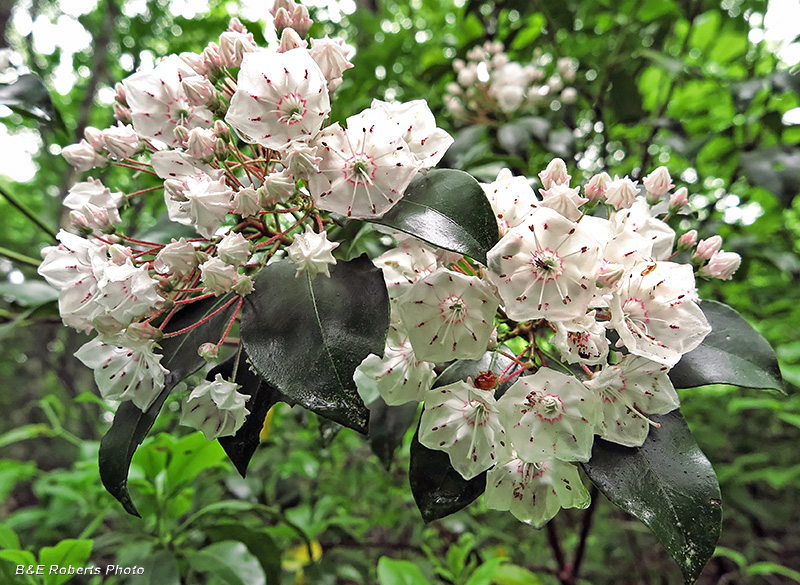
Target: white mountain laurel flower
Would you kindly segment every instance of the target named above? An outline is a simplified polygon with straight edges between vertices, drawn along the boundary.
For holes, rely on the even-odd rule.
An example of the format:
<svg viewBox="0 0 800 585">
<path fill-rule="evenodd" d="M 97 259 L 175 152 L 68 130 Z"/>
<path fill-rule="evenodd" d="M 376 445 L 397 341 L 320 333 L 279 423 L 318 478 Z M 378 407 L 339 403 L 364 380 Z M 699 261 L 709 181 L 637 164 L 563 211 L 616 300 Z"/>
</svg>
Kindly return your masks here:
<svg viewBox="0 0 800 585">
<path fill-rule="evenodd" d="M 106 158 L 100 154 L 83 138 L 79 143 L 70 145 L 63 148 L 61 154 L 70 165 L 74 168 L 76 172 L 84 172 L 97 167 L 105 166 L 107 162 Z"/>
<path fill-rule="evenodd" d="M 572 221 L 578 221 L 584 213 L 578 208 L 589 200 L 579 195 L 579 188 L 571 188 L 565 183 L 561 184 L 553 184 L 548 190 L 539 190 L 543 197 L 539 205 L 541 207 L 548 207 L 556 211 L 563 216 Z"/>
<path fill-rule="evenodd" d="M 101 135 L 103 147 L 111 157 L 120 160 L 131 157 L 141 149 L 142 143 L 132 126 L 119 123 L 115 126 L 112 126 L 102 131 Z"/>
<path fill-rule="evenodd" d="M 84 205 L 89 204 L 98 207 L 116 210 L 125 200 L 124 194 L 120 192 L 112 192 L 100 181 L 90 177 L 86 181 L 77 183 L 70 188 L 67 195 L 63 201 L 63 205 L 71 209 L 76 210 L 82 209 Z"/>
<path fill-rule="evenodd" d="M 97 279 L 98 294 L 95 301 L 105 315 L 109 316 L 126 325 L 144 316 L 152 314 L 163 302 L 157 291 L 157 281 L 150 277 L 146 266 L 135 267 L 129 257 L 122 263 L 109 262 L 99 271 L 95 265 L 95 275 Z"/>
<path fill-rule="evenodd" d="M 651 200 L 657 200 L 663 197 L 668 191 L 674 187 L 672 183 L 670 174 L 668 170 L 665 166 L 660 166 L 643 179 L 643 184 Z"/>
<path fill-rule="evenodd" d="M 608 327 L 615 329 L 619 335 L 620 341 L 632 354 L 641 356 L 671 367 L 679 361 L 682 355 L 697 347 L 712 329 L 697 303 L 698 298 L 695 286 L 695 279 L 691 265 L 668 262 L 642 262 L 638 263 L 624 276 L 608 299 L 611 315 Z"/>
<path fill-rule="evenodd" d="M 213 381 L 205 381 L 200 384 L 183 400 L 180 424 L 203 432 L 205 439 L 210 441 L 216 438 L 235 435 L 244 423 L 245 419 L 250 413 L 245 407 L 245 402 L 251 398 L 236 391 L 241 387 L 233 382 L 228 382 L 222 378 L 221 374 L 217 374 Z"/>
<path fill-rule="evenodd" d="M 740 265 L 742 260 L 740 255 L 736 253 L 720 250 L 713 253 L 707 264 L 701 268 L 697 273 L 701 276 L 726 280 L 730 280 Z"/>
<path fill-rule="evenodd" d="M 634 203 L 639 192 L 635 182 L 627 176 L 621 179 L 616 175 L 613 180 L 606 186 L 605 193 L 605 197 L 606 203 L 612 206 L 617 210 L 628 208 Z"/>
<path fill-rule="evenodd" d="M 308 186 L 318 208 L 359 219 L 379 219 L 401 199 L 406 188 L 417 172 L 419 163 L 401 136 L 401 132 L 392 121 L 371 116 L 362 118 L 355 116 L 347 120 L 358 122 L 346 130 L 337 124 L 328 127 L 319 133 L 312 144 L 319 147 L 317 153 L 322 159 L 318 164 L 318 172 L 308 175 Z"/>
<path fill-rule="evenodd" d="M 508 448 L 503 427 L 492 391 L 481 390 L 474 387 L 470 379 L 427 391 L 425 398 L 425 406 L 420 420 L 419 441 L 430 449 L 444 451 L 448 454 L 452 466 L 465 479 L 473 478 L 508 456 Z"/>
<path fill-rule="evenodd" d="M 227 184 L 224 176 L 202 173 L 185 177 L 185 188 L 182 193 L 185 200 L 176 202 L 173 198 L 168 198 L 168 212 L 171 220 L 186 225 L 193 225 L 201 235 L 207 238 L 211 237 L 222 224 L 232 208 L 234 192 Z"/>
<path fill-rule="evenodd" d="M 83 364 L 94 370 L 94 379 L 103 398 L 108 401 L 124 401 L 129 400 L 141 410 L 146 412 L 164 388 L 165 376 L 169 371 L 161 365 L 162 355 L 154 353 L 155 341 L 146 339 L 137 341 L 125 334 L 116 336 L 113 341 L 106 342 L 99 336 L 85 344 L 74 354 Z"/>
<path fill-rule="evenodd" d="M 614 226 L 614 232 L 619 233 L 623 230 L 633 231 L 652 242 L 652 258 L 656 260 L 666 260 L 672 255 L 675 238 L 675 232 L 664 222 L 651 215 L 651 209 L 643 198 L 637 198 L 629 208 L 619 210 L 611 214 L 609 218 Z"/>
<path fill-rule="evenodd" d="M 522 377 L 498 400 L 497 404 L 510 444 L 524 461 L 541 461 L 552 458 L 564 461 L 588 461 L 591 455 L 595 425 L 598 421 L 599 397 L 584 387 L 580 380 L 549 368 L 542 368 L 532 375 Z"/>
<path fill-rule="evenodd" d="M 420 99 L 407 102 L 386 102 L 374 99 L 370 108 L 352 119 L 365 116 L 371 113 L 377 113 L 379 119 L 384 118 L 394 122 L 400 131 L 402 137 L 419 163 L 421 168 L 430 168 L 439 163 L 449 147 L 453 144 L 454 140 L 445 130 L 437 127 L 435 118 L 428 105 L 426 100 Z M 348 127 L 352 128 L 355 122 L 348 118 L 347 123 Z"/>
<path fill-rule="evenodd" d="M 414 401 L 422 401 L 426 391 L 430 389 L 435 376 L 433 363 L 418 360 L 407 336 L 395 330 L 390 330 L 382 358 L 374 354 L 367 356 L 355 371 L 354 380 L 362 396 L 372 396 L 377 392 L 388 405 L 399 405 Z"/>
<path fill-rule="evenodd" d="M 598 426 L 599 435 L 607 440 L 627 446 L 642 446 L 653 423 L 646 416 L 654 414 L 665 414 L 679 407 L 679 398 L 668 376 L 669 367 L 642 357 L 627 355 L 617 365 L 608 365 L 584 381 L 584 385 L 591 390 L 598 393 L 602 402 L 602 417 Z"/>
<path fill-rule="evenodd" d="M 547 208 L 537 208 L 531 214 L 527 224 L 510 230 L 488 253 L 488 266 L 509 317 L 518 321 L 542 317 L 551 320 L 568 320 L 585 315 L 595 290 L 595 282 L 600 264 L 600 246 L 580 224 L 573 223 L 554 210 Z"/>
<path fill-rule="evenodd" d="M 417 281 L 398 301 L 398 310 L 407 331 L 417 359 L 433 362 L 447 361 L 454 359 L 479 359 L 484 354 L 494 326 L 493 319 L 499 304 L 490 286 L 477 277 L 469 276 L 443 269 L 439 270 Z"/>
<path fill-rule="evenodd" d="M 332 254 L 332 250 L 339 246 L 339 242 L 329 242 L 325 231 L 318 233 L 314 232 L 310 225 L 307 225 L 303 234 L 296 235 L 292 244 L 286 250 L 289 260 L 297 266 L 296 278 L 300 276 L 303 272 L 307 272 L 311 279 L 317 274 L 321 273 L 330 278 L 329 268 L 331 264 L 336 264 L 336 260 Z"/>
<path fill-rule="evenodd" d="M 544 190 L 548 190 L 557 185 L 564 185 L 568 187 L 571 177 L 568 173 L 565 162 L 559 158 L 554 158 L 548 164 L 545 170 L 539 173 L 539 177 L 541 181 Z"/>
<path fill-rule="evenodd" d="M 259 201 L 259 197 L 257 191 L 252 188 L 244 188 L 235 192 L 232 203 L 232 211 L 238 215 L 245 217 L 255 217 L 263 209 Z"/>
<path fill-rule="evenodd" d="M 158 140 L 172 147 L 180 146 L 180 141 L 174 133 L 176 127 L 181 126 L 188 130 L 196 127 L 209 128 L 213 123 L 213 115 L 206 107 L 193 105 L 187 97 L 181 83 L 184 79 L 197 75 L 178 55 L 171 55 L 164 59 L 152 70 L 136 72 L 123 81 L 126 99 L 131 111 L 133 128 L 140 137 Z"/>
<path fill-rule="evenodd" d="M 319 131 L 330 110 L 330 103 L 326 80 L 321 70 L 305 49 L 296 49 L 281 53 L 261 49 L 244 55 L 237 82 L 237 89 L 233 96 L 225 119 L 245 142 L 258 144 L 278 151 L 293 140 L 307 140 Z"/>
<path fill-rule="evenodd" d="M 507 462 L 500 463 L 488 472 L 484 502 L 487 508 L 502 511 L 509 511 L 519 520 L 536 528 L 540 528 L 556 515 L 561 508 L 586 508 L 590 501 L 590 496 L 581 480 L 577 467 L 572 464 L 554 459 L 533 463 L 526 462 L 518 458 L 514 458 Z"/>
<path fill-rule="evenodd" d="M 345 43 L 343 39 L 337 37 L 332 39 L 327 36 L 321 39 L 311 39 L 311 47 L 309 50 L 310 55 L 318 65 L 324 76 L 329 82 L 342 77 L 343 72 L 348 69 L 353 67 L 353 64 L 349 61 L 352 51 Z"/>
</svg>

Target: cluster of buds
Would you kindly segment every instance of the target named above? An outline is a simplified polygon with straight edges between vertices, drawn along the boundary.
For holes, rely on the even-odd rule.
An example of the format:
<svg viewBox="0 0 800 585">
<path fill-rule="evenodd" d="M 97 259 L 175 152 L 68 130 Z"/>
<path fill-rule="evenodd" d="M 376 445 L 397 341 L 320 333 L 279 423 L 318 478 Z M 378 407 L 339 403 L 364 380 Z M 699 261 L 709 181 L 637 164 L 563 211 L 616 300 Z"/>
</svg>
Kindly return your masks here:
<svg viewBox="0 0 800 585">
<path fill-rule="evenodd" d="M 392 303 L 392 329 L 382 358 L 371 354 L 357 370 L 355 379 L 363 396 L 379 393 L 388 404 L 424 401 L 419 435 L 422 445 L 448 453 L 452 466 L 467 480 L 488 470 L 486 506 L 509 511 L 521 520 L 540 527 L 562 507 L 584 507 L 589 500 L 574 463 L 589 460 L 595 435 L 626 446 L 642 446 L 653 423 L 649 417 L 673 411 L 680 403 L 667 373 L 685 354 L 698 346 L 711 329 L 699 306 L 692 264 L 675 262 L 675 255 L 687 249 L 666 221 L 686 192 L 669 193 L 674 186 L 664 166 L 644 178 L 642 189 L 627 177 L 612 179 L 605 173 L 593 177 L 583 189 L 571 186 L 565 162 L 555 158 L 539 176 L 542 187 L 537 196 L 527 179 L 503 170 L 493 183 L 482 185 L 496 217 L 501 239 L 489 252 L 486 265 L 436 249 L 411 237 L 400 238 L 397 247 L 374 260 L 382 270 Z M 499 377 L 490 372 L 442 387 L 434 387 L 434 366 L 456 359 L 477 360 L 498 344 L 511 363 Z M 716 237 L 699 244 L 695 256 L 708 259 L 699 272 L 711 275 L 720 240 Z M 501 345 L 511 340 L 525 348 L 515 355 Z"/>
<path fill-rule="evenodd" d="M 325 228 L 333 223 L 322 210 L 356 218 L 378 218 L 400 200 L 415 174 L 439 162 L 453 139 L 438 126 L 424 99 L 404 104 L 375 101 L 369 109 L 347 119 L 346 124 L 331 123 L 331 97 L 351 63 L 343 39 L 304 39 L 311 25 L 307 9 L 291 0 L 277 0 L 272 11 L 276 43 L 260 48 L 240 20 L 232 18 L 228 30 L 201 52 L 166 56 L 153 69 L 137 71 L 117 86 L 115 113 L 119 124 L 108 129 L 87 128 L 83 141 L 63 149 L 63 155 L 78 173 L 110 165 L 130 169 L 150 184 L 133 193 L 117 192 L 91 177 L 73 186 L 65 200 L 77 235 L 63 230 L 58 236 L 59 245 L 45 248 L 39 274 L 60 290 L 59 307 L 64 324 L 97 336 L 75 354 L 93 373 L 102 396 L 111 401 L 130 401 L 146 412 L 165 388 L 166 370 L 158 346 L 163 338 L 186 334 L 205 320 L 173 332 L 167 326 L 179 310 L 192 303 L 228 294 L 214 314 L 232 306 L 232 318 L 218 342 L 203 343 L 196 351 L 207 360 L 216 360 L 246 296 L 254 290 L 252 276 L 270 261 L 283 256 L 297 265 L 298 274 L 328 274 L 337 242 L 329 242 Z M 184 401 L 182 422 L 203 431 L 208 439 L 235 434 L 248 412 L 235 384 L 219 377 L 196 388 Z M 135 239 L 123 233 L 121 212 L 133 198 L 163 197 L 170 221 L 195 229 L 197 236 L 164 242 Z"/>
<path fill-rule="evenodd" d="M 484 123 L 488 121 L 508 118 L 519 112 L 533 111 L 550 106 L 555 102 L 572 103 L 577 99 L 577 90 L 567 85 L 575 79 L 577 67 L 573 60 L 568 58 L 561 58 L 550 68 L 551 56 L 537 51 L 530 63 L 523 65 L 510 59 L 501 42 L 487 42 L 482 46 L 475 47 L 468 52 L 466 61 L 458 59 L 453 62 L 457 82 L 448 83 L 445 104 L 453 116 L 468 123 Z"/>
</svg>

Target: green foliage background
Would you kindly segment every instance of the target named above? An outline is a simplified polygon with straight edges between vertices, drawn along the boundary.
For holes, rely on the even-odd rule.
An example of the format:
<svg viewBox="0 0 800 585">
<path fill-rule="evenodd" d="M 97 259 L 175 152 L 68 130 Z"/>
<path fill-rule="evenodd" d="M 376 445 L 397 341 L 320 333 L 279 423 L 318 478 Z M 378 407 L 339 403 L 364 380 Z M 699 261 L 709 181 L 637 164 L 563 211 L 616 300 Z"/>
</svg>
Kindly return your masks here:
<svg viewBox="0 0 800 585">
<path fill-rule="evenodd" d="M 334 108 L 343 117 L 359 112 L 374 98 L 427 99 L 441 124 L 458 138 L 445 163 L 490 181 L 503 165 L 533 178 L 554 155 L 567 160 L 574 178 L 603 170 L 637 178 L 663 163 L 687 185 L 701 221 L 701 237 L 722 234 L 726 249 L 741 253 L 744 262 L 733 282 L 702 282 L 701 296 L 727 303 L 744 315 L 776 348 L 790 396 L 719 386 L 681 391 L 682 410 L 697 441 L 716 468 L 723 494 L 724 526 L 718 552 L 699 580 L 703 583 L 800 583 L 800 397 L 800 126 L 785 125 L 782 115 L 800 105 L 800 75 L 782 66 L 764 43 L 753 44 L 747 36 L 767 7 L 762 0 L 635 0 L 584 2 L 569 0 L 478 2 L 361 0 L 355 10 L 331 24 L 317 8 L 312 36 L 343 35 L 357 50 Z M 307 412 L 279 408 L 245 479 L 239 478 L 217 444 L 176 430 L 176 402 L 172 399 L 133 462 L 131 487 L 144 519 L 129 518 L 99 484 L 96 461 L 99 438 L 109 426 L 110 414 L 96 395 L 91 375 L 72 356 L 85 337 L 61 326 L 51 293 L 19 255 L 32 257 L 53 240 L 5 198 L 0 196 L 0 246 L 4 255 L 0 288 L 0 410 L 0 574 L 11 583 L 27 582 L 6 572 L 14 565 L 65 556 L 78 564 L 148 565 L 146 578 L 111 577 L 108 583 L 258 583 L 367 583 L 558 583 L 546 536 L 505 515 L 486 511 L 480 502 L 439 522 L 424 525 L 408 489 L 408 434 L 388 471 L 355 432 L 336 429 Z M 78 20 L 95 39 L 90 50 L 73 55 L 78 81 L 67 95 L 51 94 L 63 124 L 38 122 L 15 112 L 1 120 L 11 130 L 23 126 L 39 129 L 45 146 L 35 160 L 40 170 L 29 184 L 14 184 L 0 176 L 0 188 L 53 230 L 66 222 L 59 202 L 75 179 L 58 149 L 78 140 L 87 124 L 103 128 L 113 122 L 110 108 L 98 105 L 96 95 L 130 73 L 119 62 L 127 53 L 136 67 L 144 50 L 156 55 L 199 50 L 224 30 L 238 3 L 217 3 L 194 19 L 171 16 L 168 2 L 146 0 L 144 13 L 133 17 L 121 0 L 101 0 Z M 446 84 L 454 79 L 451 61 L 486 40 L 503 40 L 511 57 L 524 63 L 535 49 L 578 60 L 577 103 L 511 120 L 497 119 L 481 127 L 461 128 L 442 109 Z M 643 525 L 600 500 L 582 572 L 584 583 L 676 583 L 681 574 Z M 55 21 L 60 13 L 58 2 L 39 0 L 0 7 L 6 42 L 20 52 L 28 68 L 49 83 L 61 54 L 38 54 L 30 36 L 20 37 L 9 19 L 17 9 Z M 155 222 L 163 206 L 156 197 L 127 214 L 127 232 L 140 233 Z M 582 513 L 570 510 L 555 519 L 566 551 L 577 544 Z M 97 176 L 125 192 L 148 186 L 113 168 Z M 732 220 L 731 207 L 762 211 L 751 225 Z M 252 540 L 250 550 L 229 540 L 231 530 Z M 16 270 L 27 278 L 23 287 L 5 281 Z M 245 22 L 260 42 L 263 27 Z M 100 583 L 103 579 L 78 577 L 73 582 Z"/>
</svg>

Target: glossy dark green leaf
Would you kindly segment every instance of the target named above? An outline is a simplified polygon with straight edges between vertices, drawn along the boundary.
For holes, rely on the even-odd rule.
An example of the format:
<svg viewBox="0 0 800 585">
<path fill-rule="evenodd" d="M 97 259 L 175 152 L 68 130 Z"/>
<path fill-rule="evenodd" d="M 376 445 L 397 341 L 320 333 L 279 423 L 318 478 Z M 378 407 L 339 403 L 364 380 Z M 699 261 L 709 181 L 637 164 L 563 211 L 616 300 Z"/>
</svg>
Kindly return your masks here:
<svg viewBox="0 0 800 585">
<path fill-rule="evenodd" d="M 128 471 L 134 453 L 152 427 L 164 402 L 173 388 L 183 379 L 199 369 L 206 361 L 197 354 L 197 349 L 203 342 L 217 343 L 231 318 L 235 303 L 218 313 L 199 326 L 182 335 L 160 341 L 163 357 L 161 364 L 170 371 L 165 378 L 165 387 L 151 407 L 144 413 L 130 401 L 121 403 L 115 415 L 113 423 L 101 441 L 99 453 L 99 468 L 101 480 L 107 491 L 119 501 L 128 513 L 139 516 L 127 488 Z M 166 333 L 180 330 L 215 312 L 228 301 L 228 297 L 208 299 L 192 303 L 178 312 L 165 328 Z"/>
<path fill-rule="evenodd" d="M 401 445 L 403 437 L 415 418 L 418 407 L 418 402 L 410 402 L 405 404 L 394 406 L 387 405 L 385 401 L 380 397 L 368 406 L 370 413 L 369 430 L 368 434 L 370 445 L 373 451 L 387 470 L 390 468 L 395 450 Z"/>
<path fill-rule="evenodd" d="M 745 320 L 731 307 L 715 301 L 702 300 L 700 306 L 712 327 L 712 331 L 697 348 L 683 356 L 680 362 L 669 372 L 669 376 L 676 388 L 689 388 L 712 384 L 728 384 L 750 388 L 763 388 L 774 389 L 785 393 L 777 358 L 769 343 Z"/>
<path fill-rule="evenodd" d="M 589 477 L 609 500 L 647 525 L 681 569 L 686 583 L 693 583 L 712 556 L 720 534 L 722 517 L 720 490 L 714 470 L 695 442 L 682 415 L 676 410 L 669 414 L 650 417 L 655 422 L 660 423 L 660 428 L 652 428 L 643 446 L 636 448 L 625 447 L 599 439 L 595 441 L 591 460 L 583 466 Z"/>
<path fill-rule="evenodd" d="M 213 527 L 206 529 L 206 533 L 210 536 L 213 541 L 238 541 L 245 545 L 249 551 L 258 561 L 264 573 L 266 580 L 266 585 L 279 585 L 281 576 L 281 551 L 272 538 L 265 531 L 253 529 L 240 523 L 226 522 L 221 523 L 217 522 Z"/>
<path fill-rule="evenodd" d="M 365 255 L 348 262 L 339 262 L 331 268 L 330 278 L 318 273 L 312 280 L 306 272 L 295 278 L 296 266 L 288 261 L 277 262 L 264 268 L 255 279 L 255 292 L 245 298 L 242 315 L 241 336 L 247 356 L 257 371 L 266 381 L 297 403 L 322 416 L 363 433 L 367 430 L 368 412 L 357 392 L 353 378 L 354 370 L 369 353 L 382 354 L 389 322 L 389 301 L 382 275 Z"/>
<path fill-rule="evenodd" d="M 245 360 L 241 358 L 235 381 L 241 387 L 238 392 L 250 397 L 247 401 L 246 407 L 250 413 L 242 426 L 235 435 L 227 437 L 220 437 L 218 441 L 241 476 L 245 477 L 247 468 L 250 461 L 261 441 L 260 437 L 265 418 L 270 408 L 279 402 L 288 400 L 282 393 L 268 385 L 252 368 Z M 213 380 L 218 372 L 229 380 L 233 372 L 234 357 L 209 372 L 208 379 Z"/>
<path fill-rule="evenodd" d="M 438 247 L 457 252 L 486 263 L 486 254 L 499 240 L 496 220 L 486 197 L 479 183 L 468 173 L 451 169 L 435 169 L 417 175 L 406 190 L 404 197 L 380 219 L 376 222 L 412 235 Z"/>
<path fill-rule="evenodd" d="M 425 522 L 429 522 L 459 511 L 477 499 L 485 490 L 486 472 L 466 481 L 452 466 L 447 452 L 429 449 L 419 442 L 419 429 L 416 430 L 411 446 L 409 476 L 410 484 L 415 501 Z M 512 361 L 496 352 L 487 352 L 481 360 L 459 360 L 446 369 L 437 380 L 433 387 L 444 386 L 469 377 L 474 378 L 482 372 L 492 370 L 498 377 Z M 509 385 L 505 383 L 503 390 Z"/>
<path fill-rule="evenodd" d="M 0 105 L 4 105 L 22 114 L 47 123 L 55 123 L 60 129 L 64 129 L 63 122 L 51 99 L 50 93 L 40 78 L 32 74 L 23 74 L 13 83 L 0 86 Z"/>
</svg>

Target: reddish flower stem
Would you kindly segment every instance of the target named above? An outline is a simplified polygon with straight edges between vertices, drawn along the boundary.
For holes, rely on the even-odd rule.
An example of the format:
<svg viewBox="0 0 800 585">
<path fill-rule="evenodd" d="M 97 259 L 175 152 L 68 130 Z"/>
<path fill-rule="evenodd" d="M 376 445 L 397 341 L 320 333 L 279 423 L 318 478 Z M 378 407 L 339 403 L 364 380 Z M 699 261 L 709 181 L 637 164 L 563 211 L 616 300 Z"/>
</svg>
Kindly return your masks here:
<svg viewBox="0 0 800 585">
<path fill-rule="evenodd" d="M 164 338 L 169 338 L 177 336 L 187 332 L 201 325 L 231 305 L 237 299 L 233 298 L 223 305 L 199 321 L 189 326 L 174 332 L 164 334 Z M 196 297 L 190 300 L 197 300 L 202 297 Z"/>
<path fill-rule="evenodd" d="M 148 169 L 142 168 L 134 165 L 118 162 L 114 162 L 115 165 L 123 167 L 150 174 L 154 176 L 158 176 L 156 173 Z"/>
<path fill-rule="evenodd" d="M 238 316 L 238 314 L 242 306 L 244 297 L 240 297 L 238 303 L 230 320 L 226 329 L 217 345 L 218 346 L 222 345 L 231 329 L 234 322 Z"/>
<path fill-rule="evenodd" d="M 164 187 L 163 183 L 162 185 L 140 190 L 129 194 L 126 196 L 129 198 L 146 193 L 162 189 L 164 188 Z"/>
</svg>

